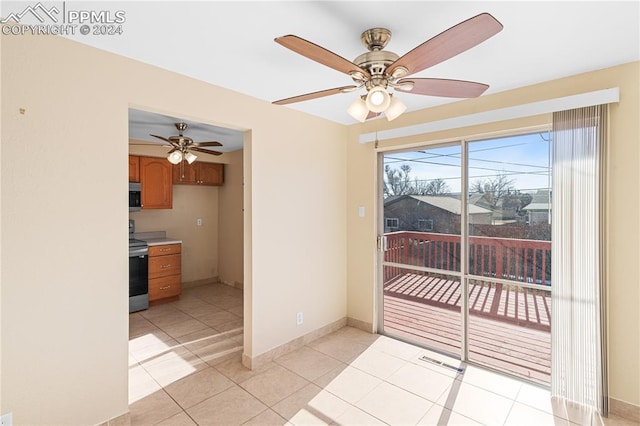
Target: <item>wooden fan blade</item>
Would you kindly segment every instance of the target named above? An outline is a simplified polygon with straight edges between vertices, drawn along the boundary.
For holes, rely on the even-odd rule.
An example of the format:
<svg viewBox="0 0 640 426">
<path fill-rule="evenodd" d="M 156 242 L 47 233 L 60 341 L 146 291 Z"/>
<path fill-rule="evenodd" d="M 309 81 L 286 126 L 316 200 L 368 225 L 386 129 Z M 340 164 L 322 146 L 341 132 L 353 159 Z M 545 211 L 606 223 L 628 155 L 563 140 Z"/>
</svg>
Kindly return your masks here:
<svg viewBox="0 0 640 426">
<path fill-rule="evenodd" d="M 458 24 L 448 29 L 418 46 L 398 59 L 388 67 L 387 72 L 390 76 L 397 67 L 402 66 L 408 69 L 407 75 L 413 74 L 435 65 L 453 57 L 481 43 L 502 30 L 503 25 L 488 13 L 482 13 Z"/>
<path fill-rule="evenodd" d="M 366 120 L 368 120 L 377 117 L 381 115 L 381 113 L 377 113 L 372 111 L 370 111 L 365 119 Z"/>
<path fill-rule="evenodd" d="M 402 90 L 397 93 L 407 93 L 433 96 L 457 98 L 469 98 L 478 97 L 490 87 L 485 84 L 469 81 L 447 79 L 427 78 L 406 78 L 398 81 L 398 84 L 409 82 L 414 82 L 413 90 L 407 91 Z"/>
<path fill-rule="evenodd" d="M 223 154 L 222 152 L 209 150 L 204 149 L 196 147 L 192 147 L 188 150 L 204 153 L 218 156 Z"/>
<path fill-rule="evenodd" d="M 169 139 L 162 136 L 154 135 L 155 134 L 151 134 L 149 135 L 160 139 L 173 145 L 174 143 L 170 140 Z"/>
<path fill-rule="evenodd" d="M 346 86 L 319 91 L 297 96 L 292 97 L 272 102 L 274 104 L 279 105 L 283 105 L 323 97 L 340 93 L 344 90 L 348 90 L 353 89 L 359 87 L 351 85 L 352 86 Z"/>
<path fill-rule="evenodd" d="M 215 141 L 212 141 L 208 142 L 203 142 L 193 143 L 192 146 L 199 147 L 218 146 L 223 146 L 223 144 L 219 142 Z"/>
<path fill-rule="evenodd" d="M 154 142 L 146 142 L 140 143 L 134 142 L 130 142 L 129 145 L 134 146 L 147 146 L 158 147 L 171 146 L 167 144 L 161 144 Z"/>
<path fill-rule="evenodd" d="M 319 63 L 346 74 L 353 72 L 358 72 L 366 77 L 370 77 L 370 73 L 366 70 L 358 66 L 352 62 L 318 45 L 294 35 L 287 35 L 275 38 L 274 41 L 287 48 Z"/>
</svg>

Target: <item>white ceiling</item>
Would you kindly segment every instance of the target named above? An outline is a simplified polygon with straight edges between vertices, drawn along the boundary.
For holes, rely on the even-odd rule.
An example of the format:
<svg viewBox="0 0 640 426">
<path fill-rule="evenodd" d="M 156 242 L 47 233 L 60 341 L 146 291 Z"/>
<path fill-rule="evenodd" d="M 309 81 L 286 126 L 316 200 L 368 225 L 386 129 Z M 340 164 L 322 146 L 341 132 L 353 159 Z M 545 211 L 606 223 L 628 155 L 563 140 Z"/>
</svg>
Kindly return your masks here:
<svg viewBox="0 0 640 426">
<path fill-rule="evenodd" d="M 435 77 L 477 81 L 491 85 L 486 95 L 540 82 L 629 62 L 640 60 L 640 2 L 554 1 L 441 1 L 256 1 L 205 1 L 187 2 L 165 1 L 111 2 L 102 1 L 74 2 L 67 4 L 75 9 L 125 11 L 126 17 L 122 35 L 103 36 L 75 35 L 73 39 L 270 102 L 305 93 L 352 84 L 350 77 L 299 55 L 275 43 L 273 38 L 288 34 L 295 34 L 351 60 L 366 50 L 360 41 L 360 32 L 373 27 L 386 27 L 394 34 L 386 49 L 402 55 L 433 36 L 462 21 L 483 12 L 489 12 L 505 26 L 501 32 L 479 45 L 451 59 L 414 75 L 418 77 Z M 345 111 L 357 93 L 335 95 L 277 108 L 292 108 L 349 125 L 355 122 Z M 410 111 L 434 106 L 455 100 L 402 93 L 402 99 Z M 2 13 L 16 9 L 3 1 Z"/>
<path fill-rule="evenodd" d="M 161 140 L 152 136 L 152 134 L 166 137 L 178 135 L 178 131 L 175 125 L 176 123 L 183 122 L 188 125 L 187 129 L 183 132 L 184 136 L 190 137 L 195 142 L 217 141 L 223 144 L 223 147 L 201 148 L 223 152 L 230 152 L 242 148 L 243 144 L 243 132 L 198 122 L 187 119 L 159 114 L 130 108 L 128 113 L 129 121 L 129 138 L 135 140 L 129 142 L 136 144 L 140 141 L 164 145 L 168 145 Z"/>
</svg>

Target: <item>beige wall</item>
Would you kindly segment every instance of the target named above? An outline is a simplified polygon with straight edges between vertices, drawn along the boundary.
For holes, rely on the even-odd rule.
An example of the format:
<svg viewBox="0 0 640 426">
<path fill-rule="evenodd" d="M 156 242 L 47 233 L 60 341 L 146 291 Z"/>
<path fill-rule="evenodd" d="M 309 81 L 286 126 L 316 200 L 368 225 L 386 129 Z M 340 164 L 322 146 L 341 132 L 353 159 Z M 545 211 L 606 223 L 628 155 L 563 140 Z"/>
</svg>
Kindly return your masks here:
<svg viewBox="0 0 640 426">
<path fill-rule="evenodd" d="M 253 128 L 251 145 L 252 271 L 252 351 L 256 356 L 346 316 L 346 223 L 345 219 L 346 187 L 346 127 L 336 124 L 319 127 L 316 119 L 296 111 L 290 111 L 291 117 L 281 126 L 271 124 L 259 130 Z M 281 109 L 276 109 L 261 118 L 271 123 L 280 122 Z M 303 312 L 304 324 L 296 326 L 296 312 Z"/>
<path fill-rule="evenodd" d="M 611 130 L 609 149 L 609 172 L 606 195 L 609 214 L 608 232 L 609 342 L 610 397 L 640 406 L 640 290 L 637 268 L 640 252 L 639 204 L 640 184 L 639 164 L 640 158 L 640 129 L 638 123 L 640 112 L 639 62 L 600 71 L 545 83 L 516 90 L 450 104 L 404 115 L 391 123 L 381 120 L 351 127 L 348 151 L 348 294 L 348 316 L 367 322 L 375 322 L 374 268 L 376 255 L 374 237 L 376 229 L 375 217 L 370 214 L 364 218 L 357 217 L 357 206 L 365 206 L 369 213 L 375 209 L 376 154 L 372 143 L 364 145 L 358 144 L 358 134 L 432 121 L 547 99 L 620 86 L 620 102 L 611 106 Z M 551 123 L 550 115 L 538 116 L 380 142 L 380 147 L 401 146 L 515 130 Z"/>
<path fill-rule="evenodd" d="M 3 222 L 1 213 L 0 214 L 0 414 L 5 413 L 2 410 L 2 388 L 1 384 L 3 379 L 2 372 L 2 340 L 1 336 L 3 312 L 2 307 L 2 263 L 3 256 L 2 255 L 2 224 Z M 2 131 L 3 129 L 2 124 L 4 116 L 2 115 L 2 98 L 0 95 L 0 144 L 2 140 L 1 136 L 3 135 Z M 1 171 L 2 157 L 2 149 L 0 145 L 0 189 L 3 187 L 3 180 Z M 0 71 L 0 94 L 3 92 L 3 81 L 2 74 Z M 2 44 L 0 40 L 0 70 L 2 70 Z M 1 197 L 2 192 L 0 191 L 0 212 L 4 211 L 3 207 L 2 196 Z"/>
<path fill-rule="evenodd" d="M 2 201 L 1 269 L 2 306 L 1 413 L 13 412 L 15 424 L 96 424 L 127 412 L 128 292 L 127 236 L 124 230 L 129 216 L 126 198 L 128 141 L 127 116 L 130 107 L 250 132 L 250 149 L 244 155 L 253 168 L 245 185 L 245 206 L 252 208 L 244 250 L 251 264 L 245 264 L 245 287 L 251 284 L 246 301 L 245 355 L 252 357 L 346 316 L 346 186 L 346 128 L 304 114 L 60 38 L 44 36 L 2 36 L 1 41 L 2 159 L 0 173 Z M 295 312 L 305 311 L 305 325 L 295 326 Z"/>
<path fill-rule="evenodd" d="M 221 281 L 231 285 L 242 284 L 243 280 L 243 164 L 243 150 L 238 150 L 228 154 L 229 163 L 225 165 L 225 184 L 219 190 L 219 211 L 218 222 L 219 236 L 218 241 L 219 277 Z"/>
<path fill-rule="evenodd" d="M 136 221 L 136 232 L 142 232 L 165 231 L 168 237 L 182 240 L 182 282 L 188 282 L 207 279 L 217 278 L 219 274 L 218 243 L 218 209 L 219 187 L 188 185 L 174 185 L 173 190 L 173 209 L 143 210 L 129 213 L 129 218 Z M 196 226 L 197 217 L 202 219 L 202 226 Z"/>
</svg>

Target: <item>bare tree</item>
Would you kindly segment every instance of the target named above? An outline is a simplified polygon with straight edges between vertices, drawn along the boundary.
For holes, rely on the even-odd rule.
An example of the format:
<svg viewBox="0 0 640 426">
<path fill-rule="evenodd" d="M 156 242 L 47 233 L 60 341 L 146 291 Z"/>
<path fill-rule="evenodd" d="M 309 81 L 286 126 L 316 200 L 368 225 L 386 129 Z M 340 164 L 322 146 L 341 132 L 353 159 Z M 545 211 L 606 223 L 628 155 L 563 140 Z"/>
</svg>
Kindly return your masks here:
<svg viewBox="0 0 640 426">
<path fill-rule="evenodd" d="M 474 180 L 470 186 L 471 192 L 483 193 L 485 199 L 492 207 L 496 207 L 500 200 L 506 195 L 515 190 L 514 185 L 513 186 L 514 180 L 507 177 L 507 175 L 500 173 L 494 177 L 485 180 L 481 179 Z"/>
<path fill-rule="evenodd" d="M 385 166 L 384 195 L 386 197 L 394 195 L 442 195 L 450 192 L 448 185 L 443 179 L 436 179 L 428 181 L 417 179 L 419 178 L 410 179 L 411 167 L 405 164 L 398 169 L 392 168 L 388 165 Z"/>
<path fill-rule="evenodd" d="M 469 187 L 469 191 L 472 193 L 476 193 L 483 194 L 484 192 L 484 180 L 482 179 L 477 179 L 471 183 Z"/>
<path fill-rule="evenodd" d="M 409 194 L 412 183 L 410 177 L 411 167 L 405 163 L 398 169 L 392 168 L 388 165 L 385 165 L 384 194 L 385 197 L 396 195 L 394 196 Z"/>
<path fill-rule="evenodd" d="M 423 195 L 442 195 L 447 194 L 451 191 L 446 181 L 440 178 L 438 178 L 428 182 L 426 185 L 425 191 Z"/>
</svg>

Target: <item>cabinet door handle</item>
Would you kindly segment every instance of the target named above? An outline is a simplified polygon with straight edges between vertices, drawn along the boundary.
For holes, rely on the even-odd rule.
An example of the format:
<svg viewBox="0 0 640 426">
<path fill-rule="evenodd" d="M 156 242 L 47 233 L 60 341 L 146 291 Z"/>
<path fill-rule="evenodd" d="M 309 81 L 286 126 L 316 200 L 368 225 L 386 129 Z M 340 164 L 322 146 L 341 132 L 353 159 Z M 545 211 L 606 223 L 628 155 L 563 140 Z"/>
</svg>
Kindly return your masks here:
<svg viewBox="0 0 640 426">
<path fill-rule="evenodd" d="M 161 249 L 158 251 L 165 252 L 172 250 L 169 248 L 162 248 L 164 249 Z"/>
<path fill-rule="evenodd" d="M 170 288 L 171 287 L 169 284 L 168 286 L 160 287 L 158 288 L 161 290 L 165 290 Z"/>
<path fill-rule="evenodd" d="M 171 264 L 167 264 L 169 265 L 162 265 L 159 267 L 163 268 L 167 268 L 171 267 Z"/>
</svg>

